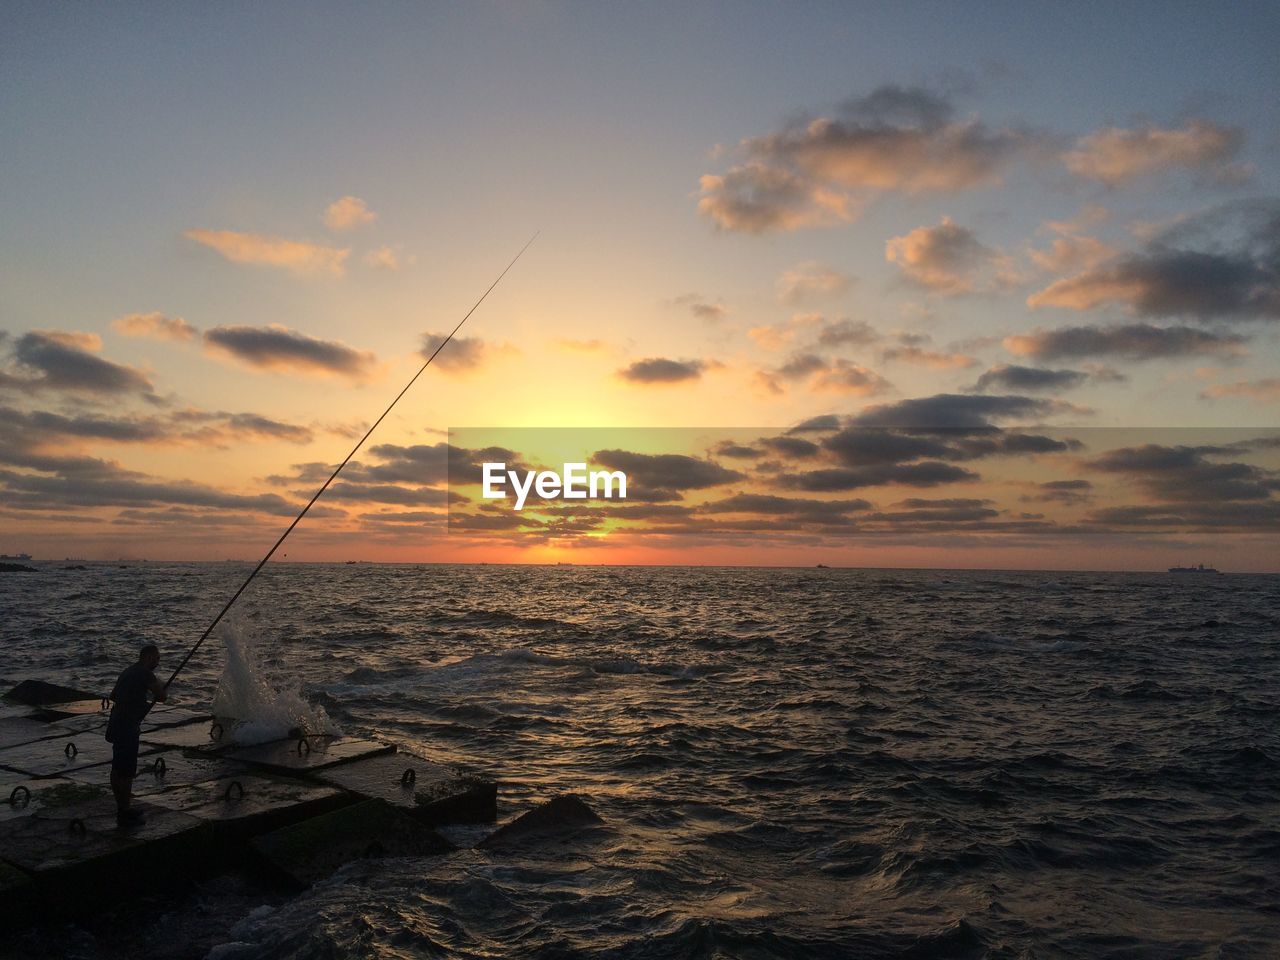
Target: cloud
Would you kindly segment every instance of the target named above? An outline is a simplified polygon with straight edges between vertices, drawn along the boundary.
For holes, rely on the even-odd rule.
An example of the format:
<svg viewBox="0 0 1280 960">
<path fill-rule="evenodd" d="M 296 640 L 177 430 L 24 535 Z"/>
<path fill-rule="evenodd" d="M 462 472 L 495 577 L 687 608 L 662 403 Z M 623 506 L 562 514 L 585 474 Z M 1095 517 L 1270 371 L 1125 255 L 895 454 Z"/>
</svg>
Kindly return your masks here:
<svg viewBox="0 0 1280 960">
<path fill-rule="evenodd" d="M 225 230 L 217 231 L 201 229 L 186 230 L 185 236 L 216 251 L 228 260 L 236 263 L 262 265 L 282 268 L 301 275 L 327 275 L 341 278 L 345 272 L 345 263 L 350 251 L 307 242 Z"/>
<path fill-rule="evenodd" d="M 966 369 L 977 365 L 979 361 L 975 358 L 966 354 L 935 351 L 912 345 L 888 348 L 883 353 L 883 360 L 888 361 L 898 361 L 938 370 L 959 369 Z"/>
<path fill-rule="evenodd" d="M 1077 176 L 1098 181 L 1112 187 L 1119 186 L 1139 177 L 1179 169 L 1201 172 L 1225 181 L 1238 182 L 1249 174 L 1249 169 L 1231 163 L 1244 143 L 1244 131 L 1194 118 L 1180 128 L 1164 128 L 1148 125 L 1135 129 L 1107 127 L 1080 138 L 1062 158 L 1067 169 Z"/>
<path fill-rule="evenodd" d="M 134 393 L 151 396 L 154 390 L 149 379 L 139 370 L 103 359 L 92 352 L 101 348 L 101 340 L 97 335 L 49 331 L 31 331 L 19 337 L 13 344 L 11 355 L 20 375 L 5 378 L 9 385 L 24 390 L 48 389 L 104 395 L 120 395 Z"/>
<path fill-rule="evenodd" d="M 852 220 L 856 215 L 856 208 L 849 198 L 819 187 L 787 170 L 758 163 L 751 163 L 733 167 L 722 175 L 705 174 L 700 179 L 699 211 L 721 229 L 756 234 L 772 230 L 794 230 L 806 227 L 831 225 Z"/>
<path fill-rule="evenodd" d="M 1041 482 L 1036 485 L 1036 493 L 1022 498 L 1024 501 L 1058 503 L 1069 505 L 1081 505 L 1092 501 L 1093 483 L 1084 479 L 1071 479 Z"/>
<path fill-rule="evenodd" d="M 834 268 L 817 261 L 806 261 L 790 267 L 781 274 L 775 284 L 777 298 L 783 303 L 794 304 L 810 298 L 836 294 L 846 290 L 852 281 L 848 276 Z"/>
<path fill-rule="evenodd" d="M 490 356 L 492 349 L 483 339 L 454 336 L 441 350 L 447 335 L 443 333 L 424 333 L 419 354 L 424 360 L 435 354 L 434 365 L 449 373 L 465 373 L 476 369 Z"/>
<path fill-rule="evenodd" d="M 794 516 L 802 518 L 819 520 L 843 517 L 850 513 L 870 510 L 872 505 L 864 499 L 825 500 L 806 498 L 791 498 L 765 494 L 739 493 L 723 499 L 706 503 L 698 508 L 699 512 L 711 514 L 738 513 L 779 516 Z"/>
<path fill-rule="evenodd" d="M 1231 448 L 1209 445 L 1196 446 L 1147 444 L 1108 451 L 1084 464 L 1095 471 L 1125 475 L 1152 497 L 1167 502 L 1198 502 L 1209 504 L 1221 501 L 1244 501 L 1267 500 L 1280 485 L 1276 474 L 1243 462 L 1215 462 L 1209 458 L 1231 454 Z"/>
<path fill-rule="evenodd" d="M 1116 249 L 1094 237 L 1084 236 L 1062 236 L 1055 239 L 1048 250 L 1029 249 L 1027 253 L 1033 263 L 1044 271 L 1055 274 L 1089 270 L 1116 256 Z"/>
<path fill-rule="evenodd" d="M 1117 303 L 1136 315 L 1146 317 L 1189 317 L 1201 320 L 1225 318 L 1280 319 L 1280 201 L 1268 200 L 1226 205 L 1180 221 L 1153 234 L 1143 250 L 1115 257 L 1067 278 L 1059 279 L 1026 300 L 1032 308 L 1057 307 L 1084 311 Z"/>
<path fill-rule="evenodd" d="M 973 387 L 974 391 L 984 392 L 993 388 L 1018 391 L 1052 391 L 1068 389 L 1080 386 L 1090 378 L 1085 372 L 1066 369 L 1049 369 L 1003 364 L 998 364 L 982 374 Z"/>
<path fill-rule="evenodd" d="M 698 380 L 708 365 L 704 360 L 674 360 L 663 358 L 647 358 L 633 363 L 619 371 L 618 375 L 629 382 L 639 384 L 668 384 Z"/>
<path fill-rule="evenodd" d="M 183 342 L 192 340 L 199 334 L 198 330 L 181 318 L 170 318 L 158 312 L 143 314 L 130 314 L 122 316 L 112 322 L 112 329 L 124 336 Z"/>
<path fill-rule="evenodd" d="M 846 101 L 834 117 L 821 117 L 788 125 L 778 132 L 742 141 L 739 150 L 746 160 L 723 175 L 704 175 L 699 210 L 725 229 L 757 233 L 772 229 L 787 230 L 851 220 L 868 198 L 886 190 L 914 194 L 931 191 L 954 191 L 998 184 L 1009 164 L 1035 142 L 1028 134 L 1007 130 L 992 130 L 976 119 L 955 120 L 953 104 L 941 96 L 919 88 L 881 87 L 864 97 Z"/>
<path fill-rule="evenodd" d="M 1232 358 L 1242 354 L 1247 339 L 1238 335 L 1219 333 L 1184 326 L 1162 327 L 1139 323 L 1107 327 L 1068 327 L 1008 336 L 1003 341 L 1004 348 L 1017 356 L 1027 356 L 1043 361 L 1062 359 L 1109 356 L 1139 361 L 1151 359 L 1206 355 Z"/>
<path fill-rule="evenodd" d="M 1054 401 L 1017 395 L 973 395 L 939 394 L 934 396 L 908 399 L 892 404 L 879 405 L 868 408 L 852 418 L 851 423 L 857 426 L 909 428 L 989 428 L 995 421 L 1045 416 L 1062 410 L 1062 405 Z"/>
<path fill-rule="evenodd" d="M 157 482 L 135 479 L 136 475 L 122 474 L 111 471 L 95 476 L 38 476 L 0 470 L 0 482 L 6 489 L 6 500 L 25 509 L 73 506 L 135 506 L 141 504 L 170 504 L 229 509 L 243 509 L 290 517 L 297 509 L 292 503 L 275 494 L 237 495 L 192 482 Z"/>
<path fill-rule="evenodd" d="M 718 323 L 729 315 L 728 309 L 721 303 L 708 300 L 695 293 L 690 293 L 673 298 L 671 304 L 678 306 L 687 307 L 693 316 L 708 323 Z"/>
<path fill-rule="evenodd" d="M 772 392 L 779 393 L 783 391 L 782 383 L 807 381 L 812 389 L 858 396 L 873 396 L 892 389 L 891 384 L 873 370 L 843 358 L 827 359 L 813 353 L 796 353 L 780 366 L 772 369 L 759 371 L 757 375 L 760 382 Z"/>
<path fill-rule="evenodd" d="M 842 319 L 842 320 L 823 325 L 816 340 L 820 345 L 828 347 L 863 346 L 876 342 L 880 337 L 879 333 L 865 321 L 861 320 Z"/>
<path fill-rule="evenodd" d="M 902 236 L 890 238 L 886 244 L 886 259 L 898 266 L 904 279 L 930 292 L 941 295 L 969 294 L 982 287 L 990 286 L 991 280 L 983 275 L 988 269 L 1002 265 L 997 253 L 980 242 L 972 231 L 957 224 L 950 217 L 944 217 L 935 227 L 919 227 Z"/>
<path fill-rule="evenodd" d="M 384 245 L 368 252 L 363 256 L 363 261 L 366 265 L 376 269 L 388 271 L 397 271 L 401 265 L 399 257 L 391 247 Z"/>
<path fill-rule="evenodd" d="M 1202 398 L 1211 399 L 1234 396 L 1241 396 L 1264 402 L 1280 401 L 1280 378 L 1267 378 L 1251 381 L 1238 381 L 1234 383 L 1214 385 L 1199 393 Z"/>
<path fill-rule="evenodd" d="M 279 325 L 272 325 L 264 328 L 243 326 L 215 327 L 205 332 L 204 341 L 207 347 L 255 368 L 293 373 L 339 375 L 359 381 L 372 375 L 376 357 L 370 352 L 357 350 L 341 342 L 316 339 Z"/>
<path fill-rule="evenodd" d="M 900 464 L 879 464 L 856 468 L 827 468 L 791 474 L 780 474 L 776 481 L 780 486 L 812 492 L 834 492 L 880 486 L 898 485 L 912 487 L 931 487 L 953 483 L 978 481 L 978 474 L 952 464 L 930 461 L 923 461 L 918 463 Z"/>
<path fill-rule="evenodd" d="M 349 231 L 374 221 L 377 215 L 370 210 L 362 199 L 348 195 L 335 201 L 327 207 L 323 215 L 323 221 L 330 230 L 336 232 Z"/>
<path fill-rule="evenodd" d="M 596 451 L 592 457 L 593 462 L 610 470 L 621 470 L 628 475 L 628 493 L 630 497 L 632 480 L 641 489 L 672 491 L 703 489 L 745 479 L 745 474 L 721 466 L 713 461 L 676 454 L 645 454 L 614 449 Z"/>
</svg>

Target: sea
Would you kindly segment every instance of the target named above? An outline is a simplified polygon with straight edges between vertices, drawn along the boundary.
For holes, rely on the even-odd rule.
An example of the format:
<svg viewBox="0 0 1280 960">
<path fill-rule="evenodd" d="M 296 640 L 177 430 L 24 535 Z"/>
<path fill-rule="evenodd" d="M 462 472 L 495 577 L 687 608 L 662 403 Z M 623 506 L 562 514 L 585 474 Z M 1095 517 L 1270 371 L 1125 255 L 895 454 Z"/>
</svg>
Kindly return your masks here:
<svg viewBox="0 0 1280 960">
<path fill-rule="evenodd" d="M 263 676 L 349 734 L 388 738 L 436 761 L 464 765 L 500 781 L 500 821 L 564 792 L 582 795 L 605 823 L 503 852 L 468 849 L 439 858 L 361 860 L 296 895 L 225 875 L 94 924 L 46 926 L 5 938 L 23 956 L 111 957 L 308 958 L 1059 958 L 1280 958 L 1280 580 L 1278 576 L 846 569 L 271 563 L 237 605 L 228 633 L 211 636 L 172 688 L 175 702 L 208 707 L 224 677 L 231 640 L 250 645 Z M 0 577 L 0 679 L 6 687 L 30 676 L 103 691 L 147 640 L 161 646 L 164 673 L 182 656 L 251 568 L 240 563 L 41 564 L 39 572 Z M 466 827 L 452 836 L 466 848 L 485 832 Z"/>
</svg>

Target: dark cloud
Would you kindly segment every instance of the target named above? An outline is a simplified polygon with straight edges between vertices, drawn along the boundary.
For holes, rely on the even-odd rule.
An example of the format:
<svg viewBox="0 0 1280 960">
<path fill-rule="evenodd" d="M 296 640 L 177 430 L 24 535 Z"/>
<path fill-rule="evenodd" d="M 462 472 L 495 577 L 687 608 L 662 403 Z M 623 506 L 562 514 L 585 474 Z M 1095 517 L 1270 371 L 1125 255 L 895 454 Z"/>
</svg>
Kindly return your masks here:
<svg viewBox="0 0 1280 960">
<path fill-rule="evenodd" d="M 1061 405 L 1048 400 L 1017 395 L 973 395 L 939 394 L 933 396 L 909 399 L 892 404 L 872 406 L 851 419 L 852 424 L 858 426 L 910 428 L 989 428 L 994 421 L 1046 416 L 1058 411 Z"/>
<path fill-rule="evenodd" d="M 254 368 L 306 374 L 335 374 L 358 380 L 366 379 L 373 371 L 375 360 L 373 353 L 356 350 L 340 342 L 320 340 L 282 326 L 275 325 L 264 328 L 243 326 L 222 326 L 205 331 L 204 342 L 208 346 Z"/>
<path fill-rule="evenodd" d="M 833 414 L 826 414 L 809 418 L 786 430 L 788 434 L 795 434 L 832 431 L 840 428 L 840 420 L 838 416 Z"/>
<path fill-rule="evenodd" d="M 104 395 L 153 394 L 153 388 L 149 379 L 138 370 L 103 359 L 90 351 L 98 346 L 97 337 L 53 331 L 33 331 L 22 335 L 13 343 L 12 358 L 18 369 L 17 375 L 6 375 L 3 385 L 24 390 L 38 390 L 47 389 Z"/>
<path fill-rule="evenodd" d="M 829 468 L 790 474 L 781 474 L 775 479 L 779 486 L 813 492 L 833 492 L 879 486 L 896 485 L 912 487 L 931 487 L 951 483 L 977 481 L 980 475 L 951 464 L 934 461 L 923 461 L 909 464 L 886 463 L 856 468 Z"/>
<path fill-rule="evenodd" d="M 1121 304 L 1137 315 L 1147 317 L 1187 317 L 1203 320 L 1236 318 L 1253 319 L 1280 319 L 1280 200 L 1266 200 L 1243 205 L 1235 204 L 1209 211 L 1158 234 L 1143 251 L 1114 258 L 1080 274 L 1057 281 L 1027 300 L 1031 307 L 1057 306 L 1086 311 L 1110 303 Z"/>
<path fill-rule="evenodd" d="M 888 190 L 912 194 L 931 191 L 955 191 L 996 184 L 1013 161 L 1038 141 L 1031 134 L 1007 129 L 993 130 L 976 119 L 955 120 L 950 100 L 928 90 L 887 86 L 845 103 L 834 117 L 798 120 L 777 132 L 741 142 L 742 162 L 723 173 L 702 176 L 699 211 L 724 229 L 756 233 L 774 229 L 788 230 L 851 220 L 868 198 Z"/>
<path fill-rule="evenodd" d="M 666 492 L 709 488 L 745 478 L 745 474 L 721 466 L 713 461 L 675 454 L 643 454 L 614 449 L 597 451 L 592 455 L 593 462 L 610 470 L 622 470 L 628 476 L 628 498 L 632 496 L 632 483 L 641 494 L 646 490 Z"/>
<path fill-rule="evenodd" d="M 1150 496 L 1161 501 L 1210 503 L 1225 501 L 1267 500 L 1280 486 L 1277 474 L 1243 462 L 1216 462 L 1210 458 L 1233 454 L 1229 447 L 1209 446 L 1168 446 L 1148 444 L 1111 450 L 1087 462 L 1086 467 L 1101 472 L 1126 475 Z"/>
<path fill-rule="evenodd" d="M 763 437 L 758 440 L 759 445 L 772 453 L 791 459 L 802 459 L 817 456 L 821 449 L 818 445 L 799 437 L 786 435 L 778 437 Z"/>
<path fill-rule="evenodd" d="M 411 506 L 446 506 L 450 501 L 449 492 L 442 488 L 410 487 L 397 484 L 376 484 L 346 481 L 339 479 L 324 494 L 326 500 L 344 502 L 370 502 Z M 305 492 L 299 491 L 300 496 Z"/>
<path fill-rule="evenodd" d="M 1190 356 L 1234 357 L 1242 353 L 1247 338 L 1234 334 L 1218 333 L 1186 326 L 1160 327 L 1142 323 L 1104 327 L 1079 326 L 1037 331 L 1005 338 L 1004 346 L 1013 353 L 1043 361 L 1097 357 L 1116 357 L 1135 361 Z"/>
<path fill-rule="evenodd" d="M 1049 369 L 1003 364 L 998 364 L 981 375 L 972 389 L 982 392 L 992 389 L 1023 391 L 1052 391 L 1068 389 L 1080 386 L 1089 379 L 1089 375 L 1083 372 L 1067 369 Z"/>
<path fill-rule="evenodd" d="M 828 347 L 863 346 L 875 343 L 879 338 L 879 333 L 865 321 L 859 320 L 844 319 L 824 325 L 818 335 L 817 341 L 820 345 Z"/>
<path fill-rule="evenodd" d="M 369 455 L 383 461 L 378 464 L 365 467 L 365 475 L 373 480 L 392 483 L 401 482 L 429 485 L 444 483 L 449 480 L 450 458 L 450 445 L 444 442 L 434 444 L 405 446 L 389 444 L 379 444 L 369 448 Z M 511 452 L 504 449 L 502 453 L 505 459 Z M 459 448 L 452 448 L 460 454 Z"/>
<path fill-rule="evenodd" d="M 423 333 L 419 355 L 425 360 L 435 355 L 433 365 L 450 372 L 464 372 L 478 368 L 484 360 L 488 351 L 487 345 L 482 339 L 455 336 L 441 349 L 446 340 L 447 334 L 441 333 Z"/>
<path fill-rule="evenodd" d="M 789 498 L 771 495 L 739 493 L 721 500 L 706 503 L 699 508 L 700 512 L 715 514 L 728 513 L 741 513 L 791 516 L 819 520 L 845 516 L 850 513 L 870 510 L 872 505 L 868 501 L 860 499 L 824 500 L 805 498 Z"/>
<path fill-rule="evenodd" d="M 718 455 L 739 459 L 759 459 L 765 455 L 762 451 L 730 441 L 723 441 L 714 448 L 714 452 Z"/>
<path fill-rule="evenodd" d="M 1025 502 L 1038 502 L 1059 503 L 1067 505 L 1079 505 L 1092 501 L 1093 484 L 1089 480 L 1079 479 L 1040 482 L 1038 485 L 1036 493 L 1022 497 Z"/>
<path fill-rule="evenodd" d="M 695 380 L 699 379 L 706 365 L 702 360 L 674 360 L 663 358 L 648 358 L 633 363 L 619 371 L 619 375 L 628 382 L 644 384 L 667 384 Z"/>
<path fill-rule="evenodd" d="M 187 482 L 151 482 L 108 474 L 101 476 L 36 476 L 0 470 L 0 482 L 5 488 L 5 498 L 10 504 L 43 508 L 59 506 L 134 506 L 140 504 L 172 504 L 229 509 L 242 509 L 282 516 L 293 516 L 297 506 L 275 494 L 241 495 L 229 493 L 204 485 Z"/>
</svg>

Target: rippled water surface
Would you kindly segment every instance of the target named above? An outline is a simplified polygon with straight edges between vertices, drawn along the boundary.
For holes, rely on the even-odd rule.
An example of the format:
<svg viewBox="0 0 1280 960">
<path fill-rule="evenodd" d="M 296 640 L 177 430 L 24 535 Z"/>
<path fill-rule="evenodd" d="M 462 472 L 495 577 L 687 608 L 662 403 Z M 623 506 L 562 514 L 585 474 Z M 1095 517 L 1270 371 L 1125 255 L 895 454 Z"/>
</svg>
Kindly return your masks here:
<svg viewBox="0 0 1280 960">
<path fill-rule="evenodd" d="M 500 854 L 465 852 L 441 860 L 362 861 L 291 900 L 210 887 L 194 911 L 215 914 L 214 957 L 1130 957 L 1277 957 L 1280 944 L 1280 577 L 916 571 L 280 564 L 269 567 L 242 602 L 241 621 L 347 732 L 377 734 L 499 777 L 503 818 L 564 790 L 586 794 L 607 825 L 566 841 Z M 82 571 L 53 566 L 0 580 L 0 679 L 7 685 L 32 676 L 105 690 L 142 640 L 158 641 L 171 668 L 249 569 L 239 564 L 90 564 Z M 175 687 L 183 701 L 208 704 L 222 666 L 222 650 L 211 640 Z M 68 934 L 69 949 L 90 957 L 111 952 L 106 940 Z"/>
</svg>

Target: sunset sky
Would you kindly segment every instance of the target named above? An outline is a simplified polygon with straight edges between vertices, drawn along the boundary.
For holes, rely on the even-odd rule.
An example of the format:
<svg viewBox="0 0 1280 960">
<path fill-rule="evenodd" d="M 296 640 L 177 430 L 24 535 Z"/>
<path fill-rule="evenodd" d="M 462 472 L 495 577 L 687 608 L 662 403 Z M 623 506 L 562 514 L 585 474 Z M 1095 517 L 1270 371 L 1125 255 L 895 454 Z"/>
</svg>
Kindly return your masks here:
<svg viewBox="0 0 1280 960">
<path fill-rule="evenodd" d="M 753 563 L 1154 569 L 1202 561 L 1237 570 L 1275 570 L 1280 511 L 1280 9 L 1271 3 L 989 4 L 642 4 L 9 4 L 0 36 L 0 552 L 92 558 L 257 559 L 439 341 L 536 230 L 542 234 L 283 548 L 291 560 Z M 624 524 L 582 514 L 572 523 L 447 525 L 446 443 L 473 428 L 598 428 L 596 451 L 649 473 L 649 492 Z"/>
</svg>

